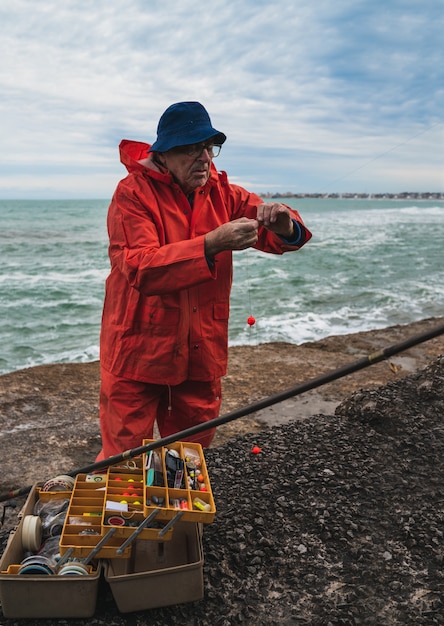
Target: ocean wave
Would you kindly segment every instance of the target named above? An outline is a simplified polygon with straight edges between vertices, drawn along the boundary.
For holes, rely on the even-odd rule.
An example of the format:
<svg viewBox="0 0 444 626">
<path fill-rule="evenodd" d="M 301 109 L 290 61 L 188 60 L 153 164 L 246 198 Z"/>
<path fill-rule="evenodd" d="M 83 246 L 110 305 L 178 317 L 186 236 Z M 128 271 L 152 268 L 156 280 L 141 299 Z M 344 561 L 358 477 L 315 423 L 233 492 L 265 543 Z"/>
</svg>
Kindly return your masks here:
<svg viewBox="0 0 444 626">
<path fill-rule="evenodd" d="M 270 302 L 269 308 L 249 302 L 249 311 L 256 319 L 253 334 L 246 323 L 247 309 L 241 304 L 235 312 L 235 317 L 230 324 L 230 345 L 240 345 L 251 342 L 252 336 L 261 343 L 283 341 L 299 344 L 309 341 L 316 341 L 330 335 L 339 335 L 386 327 L 398 324 L 404 324 L 430 317 L 441 317 L 444 306 L 444 287 L 442 283 L 435 286 L 426 283 L 416 285 L 413 291 L 404 293 L 382 288 L 369 294 L 365 289 L 353 295 L 348 303 L 344 304 L 344 298 L 333 289 L 328 295 L 320 286 L 316 293 L 307 293 L 304 302 L 299 298 L 291 298 Z"/>
<path fill-rule="evenodd" d="M 44 365 L 48 365 L 56 363 L 85 363 L 99 360 L 99 343 L 89 346 L 83 349 L 76 347 L 69 349 L 56 350 L 52 351 L 45 350 L 41 352 L 30 347 L 23 346 L 22 352 L 30 351 L 25 357 L 22 353 L 21 358 L 16 357 L 16 363 L 14 367 L 10 366 L 9 362 L 4 359 L 0 359 L 0 375 L 13 371 Z"/>
<path fill-rule="evenodd" d="M 407 215 L 411 215 L 417 217 L 424 218 L 428 216 L 442 218 L 444 213 L 444 204 L 440 205 L 424 207 L 418 205 L 406 207 L 401 207 L 398 211 L 403 214 Z"/>
<path fill-rule="evenodd" d="M 109 272 L 109 268 L 94 268 L 82 269 L 73 267 L 67 271 L 51 271 L 45 272 L 40 268 L 34 272 L 26 272 L 5 266 L 1 275 L 0 273 L 0 286 L 12 287 L 15 285 L 25 286 L 30 289 L 45 285 L 70 285 L 80 283 L 87 283 L 91 285 L 97 284 L 103 286 L 105 280 Z"/>
</svg>

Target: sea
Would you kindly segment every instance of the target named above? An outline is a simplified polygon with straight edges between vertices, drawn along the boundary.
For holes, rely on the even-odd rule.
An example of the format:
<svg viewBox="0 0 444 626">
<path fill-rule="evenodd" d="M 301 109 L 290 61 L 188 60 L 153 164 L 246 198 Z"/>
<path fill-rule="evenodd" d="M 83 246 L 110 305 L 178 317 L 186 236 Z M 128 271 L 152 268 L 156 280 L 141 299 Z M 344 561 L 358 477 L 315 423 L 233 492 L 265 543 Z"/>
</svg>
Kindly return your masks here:
<svg viewBox="0 0 444 626">
<path fill-rule="evenodd" d="M 229 333 L 229 346 L 281 342 L 300 344 L 332 336 L 387 327 L 444 315 L 444 202 L 437 200 L 293 198 L 283 200 L 298 210 L 313 235 L 312 240 L 298 252 L 281 255 L 263 254 L 252 249 L 234 253 L 234 270 Z M 99 359 L 99 337 L 105 281 L 109 271 L 106 223 L 108 200 L 0 200 L 0 250 L 0 374 L 42 364 L 93 361 Z M 250 316 L 256 320 L 252 326 L 246 322 Z"/>
</svg>

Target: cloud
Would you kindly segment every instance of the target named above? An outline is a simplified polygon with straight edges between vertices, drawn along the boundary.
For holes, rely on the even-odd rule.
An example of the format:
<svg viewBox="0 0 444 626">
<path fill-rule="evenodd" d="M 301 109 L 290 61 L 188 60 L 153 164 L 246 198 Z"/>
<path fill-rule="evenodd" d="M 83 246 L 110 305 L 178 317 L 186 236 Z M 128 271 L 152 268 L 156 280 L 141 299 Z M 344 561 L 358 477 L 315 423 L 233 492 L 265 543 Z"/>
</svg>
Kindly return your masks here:
<svg viewBox="0 0 444 626">
<path fill-rule="evenodd" d="M 0 10 L 2 25 L 0 83 L 0 114 L 3 121 L 0 196 L 40 193 L 78 194 L 108 197 L 124 171 L 118 162 L 117 145 L 122 137 L 153 141 L 159 116 L 172 101 L 198 99 L 208 107 L 214 124 L 230 137 L 219 160 L 230 174 L 256 187 L 265 180 L 271 189 L 315 191 L 398 145 L 404 145 L 383 161 L 350 177 L 350 184 L 386 190 L 398 191 L 408 173 L 410 188 L 444 190 L 439 166 L 443 164 L 442 121 L 444 72 L 440 3 L 411 0 L 319 0 L 315 3 L 281 0 L 215 0 L 208 6 L 188 0 L 129 0 L 125 3 L 115 0 L 88 2 L 84 0 L 16 0 Z"/>
</svg>

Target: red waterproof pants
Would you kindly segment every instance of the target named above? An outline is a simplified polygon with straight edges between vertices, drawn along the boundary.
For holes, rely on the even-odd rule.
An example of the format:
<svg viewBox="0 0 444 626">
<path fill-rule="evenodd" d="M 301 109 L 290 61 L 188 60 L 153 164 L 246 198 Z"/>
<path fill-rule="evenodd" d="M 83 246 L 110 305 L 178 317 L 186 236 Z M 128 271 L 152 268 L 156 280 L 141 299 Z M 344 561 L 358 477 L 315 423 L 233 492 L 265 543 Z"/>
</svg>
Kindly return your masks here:
<svg viewBox="0 0 444 626">
<path fill-rule="evenodd" d="M 141 446 L 143 439 L 153 439 L 153 429 L 156 421 L 161 438 L 171 435 L 195 425 L 218 417 L 221 403 L 221 379 L 206 382 L 196 381 L 186 381 L 179 385 L 173 386 L 144 383 L 115 376 L 102 368 L 101 375 L 100 406 L 100 420 L 102 439 L 102 449 L 96 460 L 101 460 L 119 454 L 124 451 Z M 213 428 L 186 439 L 199 443 L 204 447 L 209 447 L 217 429 Z"/>
</svg>

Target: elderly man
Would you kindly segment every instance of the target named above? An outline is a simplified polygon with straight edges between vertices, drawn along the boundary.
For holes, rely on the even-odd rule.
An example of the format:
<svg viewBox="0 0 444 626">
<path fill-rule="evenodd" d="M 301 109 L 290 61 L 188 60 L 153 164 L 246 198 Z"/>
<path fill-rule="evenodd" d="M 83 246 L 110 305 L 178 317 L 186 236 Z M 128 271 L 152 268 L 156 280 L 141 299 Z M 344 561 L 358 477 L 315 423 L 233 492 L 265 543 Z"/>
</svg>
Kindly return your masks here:
<svg viewBox="0 0 444 626">
<path fill-rule="evenodd" d="M 260 197 L 229 182 L 226 173 L 217 171 L 212 163 L 226 139 L 226 135 L 215 129 L 205 108 L 199 102 L 180 102 L 170 106 L 159 119 L 156 142 L 151 144 L 123 140 L 120 146 L 121 160 L 129 172 L 116 189 L 108 212 L 109 251 L 111 271 L 107 279 L 101 334 L 101 364 L 102 372 L 100 402 L 102 449 L 99 460 L 142 445 L 143 438 L 152 438 L 156 420 L 162 438 L 218 416 L 221 402 L 221 380 L 227 367 L 229 302 L 232 279 L 232 251 L 252 247 L 274 254 L 297 250 L 312 237 L 297 212 L 280 203 L 263 203 Z M 209 428 L 193 439 L 208 447 L 215 433 L 215 428 Z"/>
</svg>

